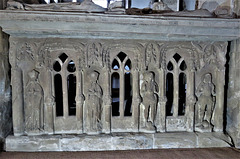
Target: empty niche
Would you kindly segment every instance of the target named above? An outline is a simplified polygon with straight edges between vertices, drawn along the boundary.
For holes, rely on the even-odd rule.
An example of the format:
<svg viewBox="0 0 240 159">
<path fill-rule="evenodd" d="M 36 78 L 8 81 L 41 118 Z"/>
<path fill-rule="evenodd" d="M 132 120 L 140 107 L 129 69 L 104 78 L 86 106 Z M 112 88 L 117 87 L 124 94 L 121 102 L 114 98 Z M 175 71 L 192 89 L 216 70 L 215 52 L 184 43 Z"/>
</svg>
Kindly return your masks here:
<svg viewBox="0 0 240 159">
<path fill-rule="evenodd" d="M 68 111 L 70 116 L 75 115 L 76 115 L 76 103 L 75 99 L 76 95 L 76 76 L 72 74 L 70 74 L 67 79 L 68 85 L 68 107 L 69 111 Z"/>
<path fill-rule="evenodd" d="M 125 73 L 124 77 L 125 85 L 124 102 L 125 107 L 124 112 L 124 116 L 131 116 L 132 114 L 131 106 L 132 104 L 132 77 L 130 72 L 131 68 L 131 61 L 128 59 L 126 62 L 124 69 L 125 69 Z"/>
<path fill-rule="evenodd" d="M 180 116 L 185 114 L 186 100 L 187 80 L 187 78 L 185 72 L 187 68 L 187 66 L 183 58 L 182 58 L 177 52 L 169 62 L 167 66 L 166 85 L 166 95 L 167 99 L 166 108 L 166 114 L 167 116 L 171 116 L 173 115 L 173 111 L 177 111 L 177 114 Z M 174 106 L 173 108 L 173 100 L 176 105 L 177 103 L 177 108 Z M 174 83 L 174 81 L 178 82 L 179 83 Z M 176 88 L 173 87 L 175 86 Z"/>
<path fill-rule="evenodd" d="M 131 62 L 127 55 L 125 53 L 121 52 L 115 57 L 115 58 L 112 62 L 112 69 L 111 84 L 112 104 L 112 116 L 132 116 L 132 107 L 131 109 L 132 103 L 132 87 Z M 120 112 L 120 110 L 122 110 L 125 112 Z M 121 84 L 125 84 L 122 87 Z"/>
<path fill-rule="evenodd" d="M 67 71 L 70 73 L 67 78 L 68 100 L 68 110 L 69 116 L 76 115 L 76 103 L 75 99 L 76 95 L 76 77 L 74 73 L 76 70 L 75 64 L 73 60 L 72 60 L 68 63 L 67 67 Z"/>
<path fill-rule="evenodd" d="M 166 108 L 166 115 L 168 116 L 172 116 L 173 114 L 172 110 L 173 102 L 173 89 L 174 91 L 173 87 L 174 89 L 173 80 L 173 74 L 171 73 L 167 73 L 166 80 L 166 95 L 167 99 Z"/>
<path fill-rule="evenodd" d="M 185 114 L 186 98 L 186 97 L 187 81 L 185 73 L 180 73 L 179 78 L 179 102 L 178 102 L 179 104 L 178 115 L 183 115 Z"/>
<path fill-rule="evenodd" d="M 120 91 L 120 83 L 119 83 L 120 81 L 119 74 L 115 72 L 115 73 L 112 74 L 111 84 L 112 100 L 112 116 L 118 116 L 120 115 L 119 110 L 120 94 L 119 95 Z"/>
<path fill-rule="evenodd" d="M 60 54 L 53 65 L 53 68 L 55 72 L 54 79 L 55 103 L 56 101 L 56 116 L 58 116 L 59 117 L 64 115 L 64 107 L 68 107 L 68 114 L 69 116 L 76 115 L 76 103 L 75 99 L 76 95 L 76 82 L 77 80 L 75 74 L 76 69 L 75 64 L 73 60 L 68 61 L 68 57 L 65 53 L 61 53 L 63 54 Z M 67 99 L 68 103 L 69 104 L 65 105 L 63 104 L 63 100 L 64 98 Z M 67 88 L 63 87 L 63 83 L 67 83 Z M 63 96 L 63 92 L 67 92 L 67 96 Z M 67 75 L 67 77 L 65 76 L 62 75 Z"/>
<path fill-rule="evenodd" d="M 55 94 L 56 110 L 56 116 L 63 116 L 63 97 L 62 82 L 62 78 L 60 74 L 56 74 L 54 77 L 54 82 Z"/>
</svg>

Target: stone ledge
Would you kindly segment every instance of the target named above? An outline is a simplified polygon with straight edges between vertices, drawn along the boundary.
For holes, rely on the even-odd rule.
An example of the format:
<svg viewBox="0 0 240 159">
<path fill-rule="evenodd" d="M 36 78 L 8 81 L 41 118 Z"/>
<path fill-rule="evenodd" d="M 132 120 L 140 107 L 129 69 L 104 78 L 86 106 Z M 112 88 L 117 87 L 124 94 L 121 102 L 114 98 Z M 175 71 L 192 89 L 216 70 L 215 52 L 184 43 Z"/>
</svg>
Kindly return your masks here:
<svg viewBox="0 0 240 159">
<path fill-rule="evenodd" d="M 34 152 L 49 151 L 95 151 L 118 150 L 123 150 L 146 149 L 173 148 L 195 148 L 218 147 L 230 147 L 230 138 L 222 133 L 195 133 L 179 132 L 177 133 L 161 133 L 153 134 L 131 133 L 119 133 L 95 135 L 62 135 L 40 136 L 8 136 L 5 143 L 6 145 L 6 151 Z"/>
<path fill-rule="evenodd" d="M 140 39 L 174 41 L 231 41 L 240 37 L 239 30 L 240 19 L 230 19 L 208 18 L 179 17 L 157 16 L 116 15 L 100 14 L 72 13 L 54 12 L 24 11 L 4 11 L 0 11 L 0 27 L 2 27 L 4 32 L 12 36 L 33 38 L 34 37 L 48 37 L 71 38 L 116 39 Z"/>
</svg>

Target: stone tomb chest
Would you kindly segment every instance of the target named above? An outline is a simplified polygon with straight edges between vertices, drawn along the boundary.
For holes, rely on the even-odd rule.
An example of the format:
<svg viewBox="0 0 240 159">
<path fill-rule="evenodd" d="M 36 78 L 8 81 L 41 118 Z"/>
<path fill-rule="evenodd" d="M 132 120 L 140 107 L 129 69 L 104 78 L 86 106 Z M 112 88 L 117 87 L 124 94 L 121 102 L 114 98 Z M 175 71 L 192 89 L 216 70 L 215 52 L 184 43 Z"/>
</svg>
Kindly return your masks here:
<svg viewBox="0 0 240 159">
<path fill-rule="evenodd" d="M 173 26 L 177 23 L 181 24 L 191 22 L 186 19 L 172 19 L 167 22 L 163 19 L 158 20 L 144 17 L 142 22 L 138 20 L 126 22 L 133 17 L 115 16 L 120 24 L 112 24 L 108 21 L 112 16 L 105 16 L 82 14 L 69 16 L 70 18 L 46 15 L 40 16 L 32 14 L 31 20 L 24 21 L 24 11 L 18 18 L 32 26 L 36 21 L 36 28 L 30 29 L 23 27 L 16 31 L 7 25 L 5 32 L 9 33 L 11 74 L 14 136 L 9 136 L 6 140 L 6 151 L 64 151 L 97 150 L 139 149 L 193 147 L 210 147 L 229 146 L 232 140 L 223 133 L 224 127 L 224 120 L 225 70 L 227 47 L 227 40 L 234 39 L 235 34 L 218 36 L 214 33 L 206 38 L 198 32 L 182 32 L 176 29 L 170 33 L 165 25 Z M 57 22 L 65 22 L 72 26 L 72 30 L 63 25 L 61 29 L 56 28 L 57 32 L 51 32 L 51 21 Z M 82 30 L 77 31 L 75 24 L 83 19 L 83 21 L 77 24 Z M 153 29 L 143 32 L 146 24 Z M 103 30 L 104 20 L 110 27 Z M 201 19 L 196 19 L 194 24 L 198 24 Z M 75 23 L 69 24 L 72 20 L 75 16 Z M 213 27 L 215 22 L 207 23 Z M 99 28 L 95 29 L 94 25 L 98 24 Z M 131 28 L 137 29 L 130 33 Z M 187 39 L 186 36 L 192 34 Z"/>
</svg>

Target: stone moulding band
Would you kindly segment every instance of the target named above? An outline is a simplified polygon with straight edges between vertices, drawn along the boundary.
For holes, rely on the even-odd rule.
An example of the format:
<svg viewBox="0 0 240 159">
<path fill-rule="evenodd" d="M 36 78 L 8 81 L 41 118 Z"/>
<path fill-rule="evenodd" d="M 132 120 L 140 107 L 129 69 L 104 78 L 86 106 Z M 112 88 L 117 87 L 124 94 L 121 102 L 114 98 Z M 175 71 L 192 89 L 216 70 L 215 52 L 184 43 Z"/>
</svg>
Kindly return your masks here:
<svg viewBox="0 0 240 159">
<path fill-rule="evenodd" d="M 6 151 L 17 151 L 30 152 L 55 151 L 95 151 L 118 150 L 123 150 L 146 149 L 173 148 L 196 148 L 219 147 L 231 147 L 231 139 L 226 135 L 222 133 L 185 133 L 162 133 L 152 134 L 130 133 L 119 133 L 96 135 L 65 135 L 43 136 L 11 136 L 7 137 L 6 142 Z"/>
</svg>

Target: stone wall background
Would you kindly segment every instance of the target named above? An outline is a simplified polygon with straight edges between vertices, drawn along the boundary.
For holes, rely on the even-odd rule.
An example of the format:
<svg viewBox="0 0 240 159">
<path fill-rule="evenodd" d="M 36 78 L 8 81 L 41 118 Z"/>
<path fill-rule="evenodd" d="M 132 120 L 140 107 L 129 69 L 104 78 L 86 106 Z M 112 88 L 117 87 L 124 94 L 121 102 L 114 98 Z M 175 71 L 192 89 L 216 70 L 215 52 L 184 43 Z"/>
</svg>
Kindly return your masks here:
<svg viewBox="0 0 240 159">
<path fill-rule="evenodd" d="M 12 132 L 12 126 L 11 107 L 11 101 L 10 84 L 10 80 L 9 73 L 10 69 L 8 59 L 8 35 L 2 32 L 2 30 L 0 27 L 0 151 L 4 141 L 4 138 Z"/>
</svg>

